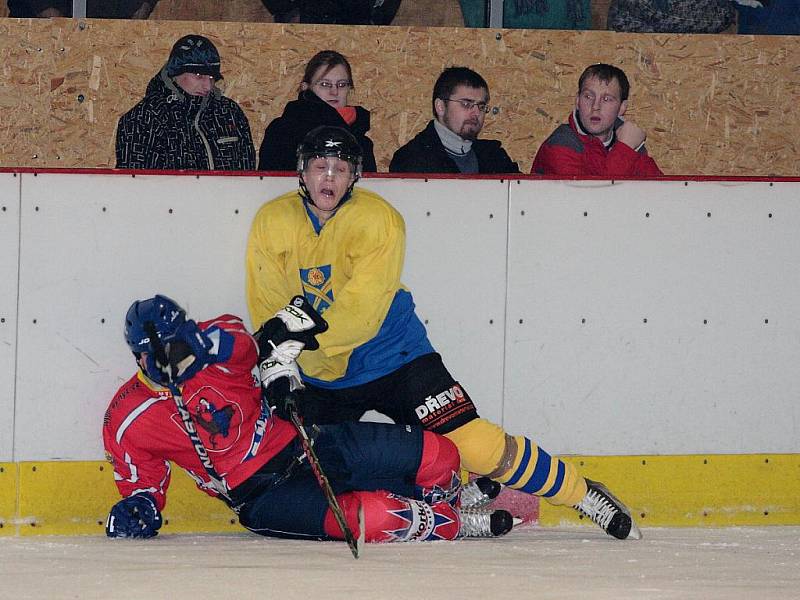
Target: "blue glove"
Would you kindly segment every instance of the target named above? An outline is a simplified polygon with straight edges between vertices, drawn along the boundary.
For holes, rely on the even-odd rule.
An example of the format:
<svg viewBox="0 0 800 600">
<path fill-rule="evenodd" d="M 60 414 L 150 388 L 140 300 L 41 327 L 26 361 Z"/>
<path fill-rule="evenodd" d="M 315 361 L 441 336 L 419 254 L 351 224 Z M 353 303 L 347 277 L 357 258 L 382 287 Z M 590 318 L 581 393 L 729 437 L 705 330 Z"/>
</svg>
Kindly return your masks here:
<svg viewBox="0 0 800 600">
<path fill-rule="evenodd" d="M 106 533 L 108 537 L 150 538 L 156 536 L 162 524 L 161 514 L 152 495 L 148 493 L 140 493 L 124 499 L 115 504 L 111 510 L 106 523 Z"/>
<path fill-rule="evenodd" d="M 148 354 L 146 371 L 150 378 L 163 385 L 180 384 L 190 379 L 198 372 L 211 364 L 228 360 L 232 347 L 231 335 L 215 327 L 202 332 L 194 321 L 190 320 L 182 324 L 173 335 L 164 343 L 162 348 L 155 348 Z"/>
</svg>

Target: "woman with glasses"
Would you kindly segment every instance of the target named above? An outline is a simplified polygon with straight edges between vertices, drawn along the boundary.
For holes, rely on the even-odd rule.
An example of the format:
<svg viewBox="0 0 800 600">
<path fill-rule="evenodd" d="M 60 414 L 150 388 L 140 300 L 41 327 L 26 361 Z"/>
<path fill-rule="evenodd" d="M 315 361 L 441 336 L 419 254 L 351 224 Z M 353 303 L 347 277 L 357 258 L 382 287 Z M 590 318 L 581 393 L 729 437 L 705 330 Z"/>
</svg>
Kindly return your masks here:
<svg viewBox="0 0 800 600">
<path fill-rule="evenodd" d="M 296 171 L 297 165 L 296 151 L 307 133 L 320 126 L 334 126 L 344 128 L 356 138 L 363 151 L 362 171 L 373 172 L 377 171 L 372 142 L 366 135 L 370 127 L 370 112 L 362 107 L 349 105 L 348 100 L 354 87 L 351 67 L 345 56 L 332 50 L 325 50 L 316 54 L 307 64 L 297 100 L 290 101 L 285 107 L 282 115 L 271 122 L 266 129 L 259 153 L 258 169 L 266 171 Z"/>
</svg>

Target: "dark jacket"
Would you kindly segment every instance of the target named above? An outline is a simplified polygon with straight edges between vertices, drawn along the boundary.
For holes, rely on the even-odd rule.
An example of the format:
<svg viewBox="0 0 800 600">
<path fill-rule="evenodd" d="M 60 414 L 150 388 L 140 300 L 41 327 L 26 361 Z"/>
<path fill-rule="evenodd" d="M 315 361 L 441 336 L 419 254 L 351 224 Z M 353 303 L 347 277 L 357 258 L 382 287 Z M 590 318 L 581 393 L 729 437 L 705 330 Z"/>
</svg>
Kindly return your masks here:
<svg viewBox="0 0 800 600">
<path fill-rule="evenodd" d="M 142 5 L 145 0 L 87 0 L 86 7 L 86 16 L 90 18 L 110 18 L 123 19 L 130 18 Z M 60 11 L 63 16 L 72 17 L 73 0 L 9 0 L 8 5 L 11 17 L 29 18 L 36 17 L 43 11 L 50 8 L 54 8 Z M 148 0 L 151 7 L 155 6 L 158 0 Z"/>
<path fill-rule="evenodd" d="M 255 151 L 247 118 L 236 102 L 223 96 L 217 87 L 206 97 L 187 95 L 162 69 L 149 83 L 144 98 L 118 121 L 116 137 L 116 168 L 180 170 L 255 170 Z"/>
<path fill-rule="evenodd" d="M 275 119 L 267 126 L 259 152 L 258 170 L 267 171 L 296 171 L 297 163 L 297 148 L 307 133 L 315 128 L 323 125 L 340 127 L 347 130 L 354 135 L 363 151 L 362 171 L 373 172 L 377 170 L 374 156 L 373 143 L 366 135 L 370 128 L 370 112 L 360 106 L 356 106 L 356 119 L 352 125 L 348 125 L 335 108 L 323 101 L 311 91 L 304 91 L 299 94 L 298 99 L 287 103 L 281 116 Z"/>
<path fill-rule="evenodd" d="M 435 129 L 432 119 L 423 131 L 418 134 L 410 141 L 395 152 L 389 167 L 389 172 L 424 173 L 460 173 L 456 164 L 448 155 Z M 472 144 L 472 148 L 477 155 L 480 173 L 491 174 L 520 173 L 517 163 L 512 160 L 497 140 L 476 139 Z"/>
</svg>

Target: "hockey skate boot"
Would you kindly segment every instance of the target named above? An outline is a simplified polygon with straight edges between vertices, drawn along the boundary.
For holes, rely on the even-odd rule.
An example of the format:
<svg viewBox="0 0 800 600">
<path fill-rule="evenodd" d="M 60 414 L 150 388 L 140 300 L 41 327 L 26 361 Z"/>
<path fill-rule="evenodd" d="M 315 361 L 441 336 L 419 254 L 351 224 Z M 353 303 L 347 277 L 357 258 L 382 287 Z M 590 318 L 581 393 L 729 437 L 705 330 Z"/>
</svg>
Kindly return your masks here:
<svg viewBox="0 0 800 600">
<path fill-rule="evenodd" d="M 459 510 L 461 518 L 461 526 L 459 532 L 459 537 L 498 537 L 504 535 L 510 531 L 514 524 L 514 520 L 512 516 L 508 511 L 502 510 L 493 510 L 470 508 L 463 508 Z"/>
<path fill-rule="evenodd" d="M 461 505 L 462 509 L 469 508 L 481 508 L 487 505 L 498 496 L 502 488 L 501 484 L 487 477 L 479 477 L 463 486 L 461 492 Z"/>
<path fill-rule="evenodd" d="M 610 535 L 619 539 L 641 539 L 642 534 L 632 519 L 628 508 L 618 499 L 601 483 L 586 479 L 588 489 L 586 494 L 580 503 L 574 506 L 581 514 L 585 515 Z"/>
</svg>

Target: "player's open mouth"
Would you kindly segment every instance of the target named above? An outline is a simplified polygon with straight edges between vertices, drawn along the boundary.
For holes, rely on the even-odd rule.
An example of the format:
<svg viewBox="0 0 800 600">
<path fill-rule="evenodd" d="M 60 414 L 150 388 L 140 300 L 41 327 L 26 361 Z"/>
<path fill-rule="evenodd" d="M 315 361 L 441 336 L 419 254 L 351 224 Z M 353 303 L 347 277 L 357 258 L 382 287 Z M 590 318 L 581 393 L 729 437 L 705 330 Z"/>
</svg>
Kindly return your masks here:
<svg viewBox="0 0 800 600">
<path fill-rule="evenodd" d="M 334 190 L 333 190 L 329 188 L 322 188 L 320 191 L 321 194 L 328 197 L 333 197 L 334 195 Z"/>
</svg>

